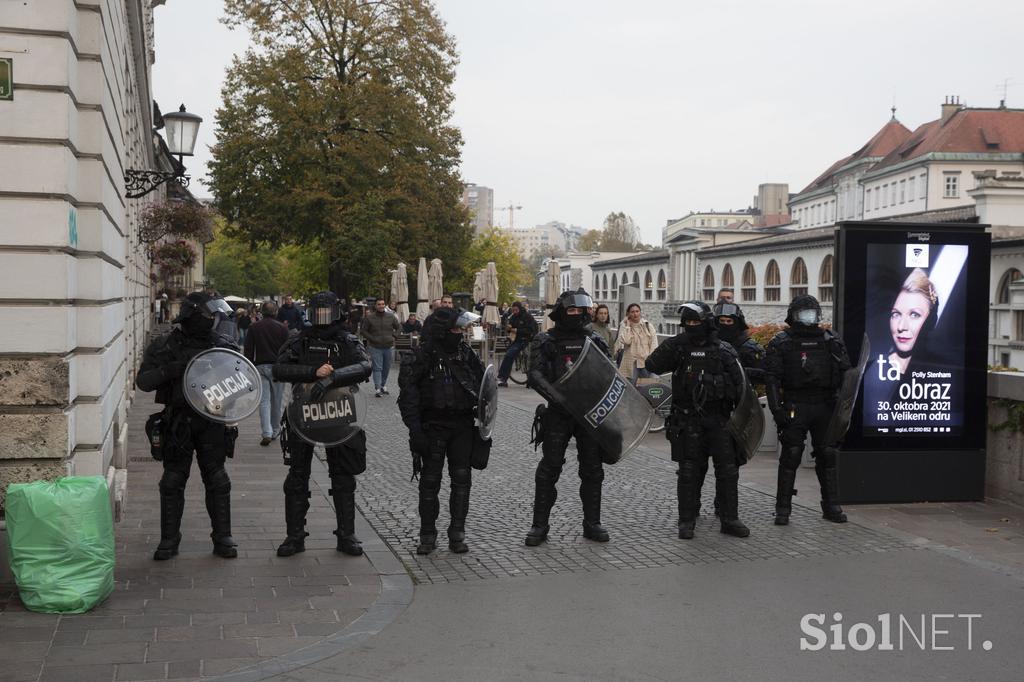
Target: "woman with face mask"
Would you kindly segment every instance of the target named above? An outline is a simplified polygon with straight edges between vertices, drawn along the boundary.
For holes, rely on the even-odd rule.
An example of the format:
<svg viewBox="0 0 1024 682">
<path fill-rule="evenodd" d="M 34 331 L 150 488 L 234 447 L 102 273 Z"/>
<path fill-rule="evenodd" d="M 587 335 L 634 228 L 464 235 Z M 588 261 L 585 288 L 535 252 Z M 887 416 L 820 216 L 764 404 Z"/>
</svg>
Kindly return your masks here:
<svg viewBox="0 0 1024 682">
<path fill-rule="evenodd" d="M 650 376 L 644 367 L 647 358 L 658 344 L 657 332 L 651 323 L 642 317 L 641 306 L 635 302 L 627 306 L 627 319 L 620 323 L 618 336 L 615 343 L 615 354 L 622 350 L 622 358 L 619 368 L 622 375 L 628 379 L 633 379 L 634 373 L 639 377 Z"/>
</svg>

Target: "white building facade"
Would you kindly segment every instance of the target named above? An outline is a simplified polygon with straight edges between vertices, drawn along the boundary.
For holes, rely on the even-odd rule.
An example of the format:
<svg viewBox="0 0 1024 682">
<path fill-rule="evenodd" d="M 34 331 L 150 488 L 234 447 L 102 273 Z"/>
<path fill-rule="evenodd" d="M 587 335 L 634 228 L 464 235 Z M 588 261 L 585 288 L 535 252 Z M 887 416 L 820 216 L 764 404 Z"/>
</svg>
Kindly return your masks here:
<svg viewBox="0 0 1024 682">
<path fill-rule="evenodd" d="M 463 187 L 462 202 L 469 212 L 475 235 L 494 225 L 494 208 L 493 189 L 472 183 L 468 183 Z"/>
<path fill-rule="evenodd" d="M 138 234 L 140 212 L 160 194 L 137 200 L 125 199 L 124 170 L 155 168 L 150 70 L 153 61 L 152 8 L 150 0 L 47 0 L 3 3 L 0 27 L 0 57 L 13 58 L 15 81 L 12 101 L 0 101 L 0 148 L 6 161 L 0 167 L 0 326 L 0 512 L 7 484 L 62 475 L 112 475 L 111 466 L 126 466 L 126 411 L 132 399 L 134 375 L 146 343 L 151 318 L 150 262 Z"/>
</svg>

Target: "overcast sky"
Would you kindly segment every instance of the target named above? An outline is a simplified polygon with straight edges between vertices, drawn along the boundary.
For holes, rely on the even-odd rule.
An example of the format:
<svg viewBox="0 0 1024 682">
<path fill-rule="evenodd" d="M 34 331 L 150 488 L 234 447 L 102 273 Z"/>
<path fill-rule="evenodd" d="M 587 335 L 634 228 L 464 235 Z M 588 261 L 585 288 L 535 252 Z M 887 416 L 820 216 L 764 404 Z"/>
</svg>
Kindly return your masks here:
<svg viewBox="0 0 1024 682">
<path fill-rule="evenodd" d="M 538 0 L 436 0 L 437 8 L 457 41 L 461 59 L 456 86 L 455 124 L 464 131 L 463 178 L 494 189 L 496 205 L 521 204 L 514 218 L 517 227 L 555 220 L 596 228 L 610 211 L 624 211 L 637 219 L 644 241 L 657 244 L 665 221 L 691 211 L 747 207 L 761 182 L 786 182 L 795 193 L 836 160 L 856 150 L 887 121 L 894 101 L 898 119 L 911 129 L 938 116 L 944 96 L 954 94 L 970 106 L 998 106 L 1004 79 L 1009 78 L 1008 106 L 1024 107 L 1024 64 L 1020 57 L 1024 3 L 896 0 L 829 1 L 825 0 L 670 1 Z M 194 178 L 204 178 L 223 73 L 233 54 L 246 48 L 247 37 L 220 24 L 221 3 L 216 0 L 172 0 L 156 10 L 156 63 L 153 70 L 154 96 L 165 112 L 182 103 L 204 118 L 197 157 L 187 164 Z M 495 211 L 496 223 L 508 225 L 508 211 Z M 210 193 L 193 182 L 197 196 Z"/>
</svg>

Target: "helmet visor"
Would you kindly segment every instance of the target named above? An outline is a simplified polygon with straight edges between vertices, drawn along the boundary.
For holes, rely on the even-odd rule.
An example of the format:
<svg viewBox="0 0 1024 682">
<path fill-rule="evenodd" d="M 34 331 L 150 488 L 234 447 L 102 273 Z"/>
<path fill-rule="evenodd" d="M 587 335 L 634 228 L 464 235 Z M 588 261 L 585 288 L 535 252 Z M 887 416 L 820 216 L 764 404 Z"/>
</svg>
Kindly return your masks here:
<svg viewBox="0 0 1024 682">
<path fill-rule="evenodd" d="M 740 315 L 740 309 L 738 305 L 727 303 L 719 303 L 714 308 L 714 315 L 717 317 L 721 317 L 725 316 L 730 317 L 734 317 Z"/>
<path fill-rule="evenodd" d="M 681 316 L 690 319 L 699 319 L 703 316 L 704 312 L 697 304 L 691 303 L 686 303 L 679 306 L 677 313 Z"/>
<path fill-rule="evenodd" d="M 328 326 L 340 319 L 340 305 L 335 304 L 328 306 L 321 306 L 309 309 L 311 323 L 316 326 Z"/>
<path fill-rule="evenodd" d="M 820 319 L 819 312 L 815 309 L 811 308 L 809 309 L 803 309 L 796 312 L 795 319 L 799 322 L 806 325 L 813 325 L 819 323 Z"/>
<path fill-rule="evenodd" d="M 594 306 L 592 297 L 587 294 L 579 293 L 573 293 L 562 298 L 562 302 L 565 308 L 570 308 L 572 307 L 588 309 Z"/>
<path fill-rule="evenodd" d="M 226 316 L 231 316 L 234 312 L 228 303 L 224 299 L 212 299 L 205 304 L 206 313 L 207 312 L 214 315 L 218 313 L 222 314 Z"/>
<path fill-rule="evenodd" d="M 470 311 L 462 311 L 456 321 L 454 326 L 460 329 L 464 329 L 476 323 L 481 319 L 480 315 Z"/>
</svg>

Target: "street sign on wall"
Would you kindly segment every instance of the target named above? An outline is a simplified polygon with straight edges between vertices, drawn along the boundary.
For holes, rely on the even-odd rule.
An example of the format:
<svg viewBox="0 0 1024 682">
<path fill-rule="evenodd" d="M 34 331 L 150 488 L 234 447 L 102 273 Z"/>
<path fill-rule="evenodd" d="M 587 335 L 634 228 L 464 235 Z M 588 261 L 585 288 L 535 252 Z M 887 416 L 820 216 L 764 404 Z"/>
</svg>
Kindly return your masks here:
<svg viewBox="0 0 1024 682">
<path fill-rule="evenodd" d="M 13 58 L 0 58 L 0 100 L 13 100 Z"/>
</svg>

